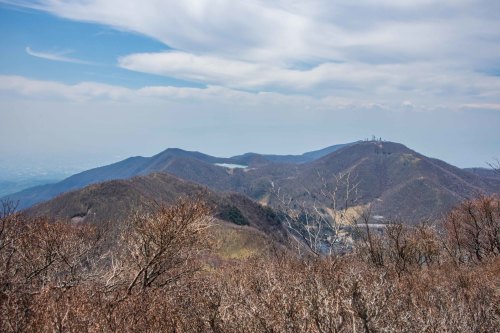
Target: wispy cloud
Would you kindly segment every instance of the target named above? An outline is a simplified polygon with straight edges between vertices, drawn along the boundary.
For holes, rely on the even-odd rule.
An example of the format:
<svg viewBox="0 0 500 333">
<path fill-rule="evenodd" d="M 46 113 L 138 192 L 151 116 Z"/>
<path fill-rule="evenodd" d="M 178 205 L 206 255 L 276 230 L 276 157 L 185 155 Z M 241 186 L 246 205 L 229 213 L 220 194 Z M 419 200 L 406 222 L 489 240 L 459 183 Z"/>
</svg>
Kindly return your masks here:
<svg viewBox="0 0 500 333">
<path fill-rule="evenodd" d="M 7 92 L 14 95 L 19 95 L 35 99 L 59 99 L 75 101 L 81 101 L 97 99 L 114 101 L 119 100 L 125 100 L 131 94 L 133 94 L 133 90 L 127 88 L 94 82 L 82 82 L 74 85 L 70 85 L 58 82 L 52 81 L 35 80 L 26 78 L 21 76 L 16 76 L 0 75 L 0 92 Z"/>
<path fill-rule="evenodd" d="M 217 155 L 229 156 L 252 150 L 271 153 L 298 153 L 332 143 L 353 141 L 375 134 L 394 141 L 400 141 L 425 154 L 438 157 L 462 166 L 480 165 L 497 154 L 499 139 L 498 126 L 500 115 L 493 105 L 475 105 L 476 108 L 461 108 L 459 103 L 450 99 L 446 105 L 437 106 L 430 100 L 426 106 L 414 100 L 402 100 L 397 103 L 373 103 L 359 98 L 349 99 L 333 95 L 320 98 L 297 94 L 285 94 L 274 92 L 248 92 L 217 86 L 208 86 L 204 88 L 164 86 L 129 88 L 93 82 L 68 84 L 52 81 L 35 80 L 20 76 L 0 76 L 0 134 L 10 140 L 0 140 L 0 152 L 7 153 L 61 151 L 115 154 L 119 148 L 123 155 L 130 156 L 140 151 L 152 154 L 166 147 L 180 146 L 190 150 L 207 151 Z M 44 121 L 40 122 L 25 121 L 36 116 Z M 451 149 L 459 143 L 460 149 Z"/>
<path fill-rule="evenodd" d="M 464 103 L 497 103 L 500 98 L 500 78 L 488 75 L 488 70 L 497 69 L 500 52 L 500 2 L 488 0 L 385 0 L 379 1 L 319 0 L 304 2 L 278 0 L 241 2 L 229 0 L 207 1 L 142 0 L 139 5 L 116 0 L 35 1 L 9 0 L 10 4 L 29 7 L 72 20 L 97 23 L 122 31 L 133 31 L 160 41 L 173 52 L 143 53 L 142 50 L 120 57 L 117 64 L 126 69 L 228 88 L 286 93 L 300 92 L 309 95 L 337 94 L 342 96 L 357 92 L 358 99 L 376 93 L 379 101 L 399 103 L 405 100 L 425 102 L 435 99 L 436 103 L 457 97 Z M 83 62 L 64 55 L 30 50 L 30 54 L 58 61 Z"/>
<path fill-rule="evenodd" d="M 218 85 L 209 85 L 203 88 L 167 86 L 147 86 L 139 88 L 129 88 L 121 86 L 88 81 L 75 84 L 66 84 L 54 81 L 36 80 L 20 76 L 0 75 L 0 94 L 7 96 L 20 96 L 34 100 L 62 100 L 79 102 L 96 100 L 127 103 L 132 102 L 138 103 L 163 102 L 170 102 L 174 101 L 196 105 L 221 105 L 234 103 L 254 107 L 256 113 L 260 109 L 266 109 L 270 106 L 278 105 L 299 108 L 303 110 L 363 110 L 367 111 L 380 110 L 399 112 L 418 111 L 436 111 L 445 108 L 449 110 L 466 109 L 500 110 L 500 104 L 488 103 L 461 103 L 459 99 L 451 99 L 444 104 L 438 104 L 436 100 L 429 100 L 425 103 L 401 100 L 388 101 L 378 97 L 376 93 L 368 95 L 362 98 L 356 95 L 346 95 L 334 94 L 318 97 L 297 93 L 290 93 L 247 91 L 229 88 Z"/>
<path fill-rule="evenodd" d="M 253 91 L 275 91 L 323 96 L 329 94 L 354 99 L 364 99 L 398 101 L 410 99 L 434 102 L 446 96 L 450 99 L 471 100 L 479 98 L 493 101 L 499 97 L 500 85 L 500 77 L 491 76 L 465 68 L 459 68 L 446 62 L 417 61 L 408 63 L 369 64 L 358 61 L 336 63 L 332 62 L 325 62 L 308 69 L 285 68 L 270 64 L 236 60 L 207 55 L 198 55 L 182 52 L 163 52 L 161 53 L 141 53 L 129 55 L 119 59 L 119 66 L 130 70 L 179 78 L 184 80 Z"/>
<path fill-rule="evenodd" d="M 78 64 L 93 65 L 94 63 L 79 59 L 67 56 L 71 51 L 52 52 L 44 51 L 35 51 L 31 49 L 28 45 L 25 49 L 27 54 L 31 55 L 31 56 L 48 60 L 55 61 L 73 63 Z"/>
<path fill-rule="evenodd" d="M 475 109 L 492 110 L 496 110 L 500 111 L 500 104 L 464 104 L 460 107 L 467 109 Z"/>
</svg>

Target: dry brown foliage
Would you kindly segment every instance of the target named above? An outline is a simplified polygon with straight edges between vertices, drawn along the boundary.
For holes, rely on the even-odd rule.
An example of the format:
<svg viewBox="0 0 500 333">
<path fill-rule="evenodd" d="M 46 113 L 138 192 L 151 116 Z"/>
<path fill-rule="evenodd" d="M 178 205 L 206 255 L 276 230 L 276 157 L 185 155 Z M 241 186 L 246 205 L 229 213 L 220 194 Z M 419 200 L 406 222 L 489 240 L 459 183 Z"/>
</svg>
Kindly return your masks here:
<svg viewBox="0 0 500 333">
<path fill-rule="evenodd" d="M 208 247 L 207 230 L 210 226 L 209 209 L 207 205 L 201 201 L 191 201 L 183 199 L 171 207 L 161 207 L 154 213 L 138 213 L 133 216 L 128 227 L 122 235 L 122 244 L 127 267 L 126 271 L 132 274 L 132 279 L 126 290 L 130 294 L 136 286 L 143 290 L 152 287 L 162 287 L 174 283 L 185 275 L 194 273 L 198 267 L 193 259 L 199 256 L 200 252 Z"/>
<path fill-rule="evenodd" d="M 469 262 L 480 262 L 490 257 L 498 257 L 500 254 L 500 197 L 496 196 L 485 196 L 483 195 L 475 200 L 466 201 L 458 206 L 446 217 L 444 225 L 447 232 L 447 249 L 452 257 L 458 262 L 462 263 Z"/>
<path fill-rule="evenodd" d="M 182 200 L 172 207 L 163 207 L 153 214 L 134 216 L 124 230 L 119 244 L 113 248 L 103 246 L 106 234 L 89 225 L 72 225 L 39 219 L 31 220 L 12 212 L 0 215 L 0 331 L 5 332 L 495 332 L 499 326 L 499 289 L 500 263 L 497 250 L 491 250 L 490 228 L 500 223 L 497 213 L 498 197 L 482 197 L 459 206 L 446 218 L 447 231 L 450 224 L 462 233 L 438 232 L 438 228 L 425 223 L 415 228 L 393 223 L 384 234 L 361 234 L 355 251 L 344 256 L 304 257 L 280 247 L 271 247 L 266 256 L 225 263 L 212 267 L 201 261 L 210 242 L 210 212 L 201 201 Z M 473 211 L 475 218 L 486 217 L 478 239 L 481 245 L 480 258 L 475 253 L 477 232 L 468 232 L 472 217 L 468 211 Z"/>
</svg>

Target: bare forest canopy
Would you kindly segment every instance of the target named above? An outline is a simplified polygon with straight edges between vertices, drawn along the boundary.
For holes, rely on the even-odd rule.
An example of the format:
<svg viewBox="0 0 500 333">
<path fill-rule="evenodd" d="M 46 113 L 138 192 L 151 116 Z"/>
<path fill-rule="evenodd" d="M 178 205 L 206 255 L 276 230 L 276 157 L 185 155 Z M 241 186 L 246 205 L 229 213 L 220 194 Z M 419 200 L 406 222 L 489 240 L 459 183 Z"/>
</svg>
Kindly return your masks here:
<svg viewBox="0 0 500 333">
<path fill-rule="evenodd" d="M 402 222 L 387 224 L 383 233 L 372 230 L 363 217 L 359 218 L 353 229 L 354 241 L 350 253 L 316 256 L 305 243 L 299 252 L 293 239 L 264 242 L 261 251 L 240 259 L 222 259 L 220 233 L 215 232 L 217 225 L 211 205 L 201 200 L 182 199 L 169 206 L 160 206 L 150 212 L 136 212 L 123 221 L 118 234 L 106 224 L 70 223 L 40 217 L 35 218 L 16 212 L 13 203 L 4 203 L 0 219 L 0 331 L 5 332 L 377 332 L 495 332 L 499 325 L 500 221 L 500 198 L 496 196 L 481 196 L 461 203 L 436 224 L 428 223 L 411 226 Z"/>
<path fill-rule="evenodd" d="M 346 145 L 306 162 L 263 161 L 261 157 L 248 155 L 237 161 L 220 161 L 202 153 L 168 150 L 151 158 L 134 158 L 76 175 L 54 185 L 38 187 L 21 193 L 19 199 L 27 198 L 35 202 L 44 196 L 55 197 L 30 207 L 18 206 L 20 201 L 4 200 L 0 216 L 0 332 L 451 332 L 494 332 L 499 325 L 500 227 L 500 182 L 495 165 L 491 172 L 480 169 L 463 170 L 417 153 L 400 144 L 375 140 Z M 246 167 L 234 168 L 228 163 Z"/>
</svg>

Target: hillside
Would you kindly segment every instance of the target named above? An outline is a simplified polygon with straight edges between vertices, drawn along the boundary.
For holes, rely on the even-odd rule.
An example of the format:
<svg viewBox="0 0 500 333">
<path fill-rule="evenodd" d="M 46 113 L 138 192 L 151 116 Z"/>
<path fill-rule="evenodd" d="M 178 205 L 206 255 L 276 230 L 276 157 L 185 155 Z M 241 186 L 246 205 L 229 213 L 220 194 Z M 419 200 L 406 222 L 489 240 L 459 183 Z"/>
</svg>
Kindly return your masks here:
<svg viewBox="0 0 500 333">
<path fill-rule="evenodd" d="M 260 167 L 286 161 L 291 164 L 295 164 L 308 162 L 341 148 L 346 145 L 337 145 L 299 155 L 265 155 L 253 153 L 227 158 L 215 157 L 198 152 L 186 151 L 176 148 L 171 148 L 151 157 L 131 157 L 116 163 L 88 170 L 69 177 L 57 183 L 32 187 L 16 193 L 10 194 L 1 199 L 19 201 L 19 208 L 25 208 L 50 199 L 62 193 L 85 187 L 85 186 L 109 180 L 126 179 L 140 175 L 145 175 L 155 172 L 168 172 L 189 180 L 217 188 L 225 187 L 216 184 L 225 183 L 229 175 L 227 168 L 215 165 L 216 163 L 241 164 L 251 167 Z"/>
<path fill-rule="evenodd" d="M 439 160 L 427 157 L 412 150 L 401 144 L 389 142 L 360 142 L 345 147 L 312 162 L 298 165 L 284 164 L 277 164 L 243 170 L 234 170 L 233 174 L 214 185 L 206 183 L 220 190 L 229 190 L 241 192 L 257 200 L 266 202 L 272 206 L 276 204 L 276 199 L 271 193 L 271 184 L 296 202 L 317 203 L 324 207 L 329 207 L 332 203 L 320 196 L 321 190 L 331 190 L 335 187 L 334 176 L 340 173 L 349 174 L 351 185 L 357 184 L 357 192 L 351 205 L 367 207 L 371 207 L 373 215 L 380 219 L 399 218 L 414 222 L 422 219 L 438 217 L 460 201 L 473 197 L 480 193 L 500 193 L 500 180 L 492 178 L 485 178 L 453 166 Z"/>
<path fill-rule="evenodd" d="M 357 192 L 351 205 L 371 208 L 374 215 L 381 219 L 401 217 L 406 220 L 411 221 L 437 217 L 458 202 L 481 193 L 500 193 L 500 179 L 490 176 L 457 168 L 437 159 L 429 158 L 412 150 L 401 144 L 389 142 L 370 141 L 328 148 L 319 152 L 304 154 L 312 158 L 317 158 L 305 163 L 298 163 L 298 157 L 294 163 L 263 162 L 267 155 L 248 154 L 228 159 L 223 159 L 196 152 L 188 152 L 178 149 L 169 149 L 150 158 L 135 157 L 107 166 L 90 170 L 70 177 L 59 183 L 30 189 L 11 197 L 15 200 L 21 200 L 21 207 L 27 207 L 32 204 L 51 198 L 63 192 L 80 188 L 93 183 L 114 179 L 127 179 L 139 175 L 146 175 L 156 172 L 167 172 L 180 178 L 206 186 L 215 191 L 229 191 L 241 193 L 255 200 L 274 206 L 276 201 L 271 192 L 271 183 L 292 199 L 308 203 L 318 202 L 324 209 L 332 204 L 319 195 L 322 190 L 334 188 L 334 176 L 340 173 L 351 175 L 351 184 L 357 183 Z M 143 192 L 152 191 L 156 185 L 152 183 L 139 184 L 134 182 L 134 188 L 141 188 Z M 251 165 L 246 168 L 227 168 L 214 164 L 219 163 L 247 164 Z"/>
<path fill-rule="evenodd" d="M 400 144 L 389 142 L 362 142 L 339 150 L 318 160 L 300 167 L 295 174 L 278 182 L 285 192 L 296 198 L 304 197 L 305 191 L 319 193 L 324 184 L 320 177 L 325 178 L 327 185 L 333 186 L 333 175 L 340 173 L 350 173 L 351 179 L 351 184 L 358 183 L 355 205 L 370 205 L 373 214 L 387 218 L 392 217 L 400 217 L 410 221 L 416 221 L 426 218 L 437 217 L 458 202 L 484 192 L 489 193 L 500 192 L 500 181 L 484 179 L 439 160 L 426 157 Z M 325 205 L 329 204 L 323 201 Z"/>
<path fill-rule="evenodd" d="M 174 203 L 179 197 L 195 197 L 199 196 L 213 207 L 215 217 L 232 225 L 233 229 L 238 225 L 246 225 L 251 228 L 272 236 L 279 240 L 284 240 L 286 234 L 274 212 L 269 208 L 261 206 L 243 195 L 234 193 L 217 193 L 197 184 L 163 173 L 153 173 L 146 176 L 139 176 L 125 180 L 116 180 L 90 185 L 82 189 L 63 194 L 53 199 L 30 208 L 25 211 L 28 215 L 41 216 L 48 216 L 56 219 L 97 224 L 103 224 L 108 223 L 113 230 L 118 231 L 125 221 L 136 211 L 151 210 L 163 204 L 168 205 Z"/>
<path fill-rule="evenodd" d="M 472 173 L 478 176 L 487 180 L 494 179 L 500 180 L 500 170 L 495 170 L 491 168 L 466 168 L 465 171 Z"/>
<path fill-rule="evenodd" d="M 340 144 L 331 146 L 315 151 L 307 152 L 303 154 L 299 155 L 269 155 L 253 153 L 249 153 L 237 156 L 232 157 L 231 159 L 234 163 L 253 166 L 257 165 L 268 164 L 269 162 L 276 163 L 296 164 L 300 164 L 310 162 L 327 155 L 339 149 L 354 143 L 349 143 L 347 144 Z"/>
</svg>

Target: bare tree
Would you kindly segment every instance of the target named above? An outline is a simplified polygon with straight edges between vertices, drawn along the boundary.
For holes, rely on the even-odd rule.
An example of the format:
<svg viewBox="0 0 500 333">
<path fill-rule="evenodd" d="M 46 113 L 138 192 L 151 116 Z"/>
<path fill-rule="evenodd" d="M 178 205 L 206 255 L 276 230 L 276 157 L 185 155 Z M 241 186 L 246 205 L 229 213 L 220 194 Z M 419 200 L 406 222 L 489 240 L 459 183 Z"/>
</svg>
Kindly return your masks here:
<svg viewBox="0 0 500 333">
<path fill-rule="evenodd" d="M 0 213 L 0 219 L 6 218 L 7 217 L 16 213 L 19 202 L 17 202 L 9 200 L 2 200 L 0 203 L 1 208 Z"/>
<path fill-rule="evenodd" d="M 354 235 L 356 238 L 356 247 L 361 256 L 367 258 L 369 262 L 378 267 L 384 267 L 384 248 L 383 239 L 379 234 L 374 233 L 370 225 L 371 215 L 371 209 L 367 209 L 362 211 L 359 217 L 354 220 L 355 227 L 354 231 L 355 231 Z"/>
<path fill-rule="evenodd" d="M 210 208 L 199 199 L 195 201 L 182 199 L 171 207 L 162 207 L 154 213 L 137 213 L 131 219 L 129 227 L 123 233 L 123 239 L 127 264 L 133 273 L 132 278 L 127 288 L 127 293 L 131 294 L 133 290 L 137 288 L 144 290 L 153 286 L 162 287 L 174 283 L 180 278 L 199 269 L 194 260 L 200 252 L 208 247 L 209 243 L 207 229 L 211 226 Z"/>
<path fill-rule="evenodd" d="M 326 254 L 330 255 L 335 251 L 345 246 L 345 239 L 341 234 L 341 230 L 345 225 L 350 224 L 351 220 L 348 214 L 350 208 L 354 206 L 357 200 L 359 184 L 350 172 L 341 172 L 330 180 L 318 173 L 318 178 L 321 183 L 319 193 L 312 193 L 309 189 L 305 189 L 307 196 L 304 200 L 293 198 L 272 182 L 272 193 L 277 203 L 277 207 L 283 214 L 283 218 L 287 226 L 296 248 L 301 253 L 304 249 L 317 256 Z"/>
<path fill-rule="evenodd" d="M 12 201 L 6 201 L 2 200 L 0 203 L 1 207 L 0 214 L 0 251 L 4 250 L 4 249 L 9 243 L 13 239 L 9 238 L 10 234 L 6 235 L 9 230 L 14 224 L 17 219 L 16 212 L 17 208 L 17 204 Z"/>
<path fill-rule="evenodd" d="M 498 174 L 500 174 L 500 160 L 498 159 L 496 159 L 492 162 L 487 163 L 493 171 L 494 171 Z"/>
<path fill-rule="evenodd" d="M 282 248 L 282 252 L 212 265 L 209 260 L 204 263 L 210 268 L 191 275 L 197 267 L 197 256 L 204 252 L 210 220 L 209 210 L 203 202 L 183 200 L 172 207 L 164 207 L 155 212 L 134 215 L 118 244 L 109 249 L 108 261 L 101 262 L 102 251 L 93 251 L 95 236 L 93 227 L 83 224 L 68 224 L 42 219 L 34 220 L 20 214 L 8 214 L 2 217 L 6 227 L 0 236 L 4 246 L 0 251 L 0 332 L 338 332 L 498 332 L 498 288 L 500 263 L 492 227 L 499 225 L 499 197 L 485 197 L 457 207 L 449 218 L 458 232 L 439 233 L 431 224 L 408 226 L 398 220 L 388 226 L 385 233 L 370 232 L 368 211 L 359 222 L 361 230 L 367 232 L 358 239 L 370 252 L 355 252 L 344 256 L 298 256 Z M 455 265 L 438 257 L 447 253 L 463 256 L 467 265 Z M 481 259 L 476 259 L 475 248 L 479 242 Z M 447 242 L 438 242 L 439 237 L 445 238 Z"/>
<path fill-rule="evenodd" d="M 500 255 L 500 198 L 497 196 L 480 196 L 479 198 L 465 201 L 456 207 L 446 218 L 444 223 L 447 233 L 447 240 L 445 246 L 449 254 L 459 263 L 476 262 L 480 262 L 486 258 Z"/>
</svg>

